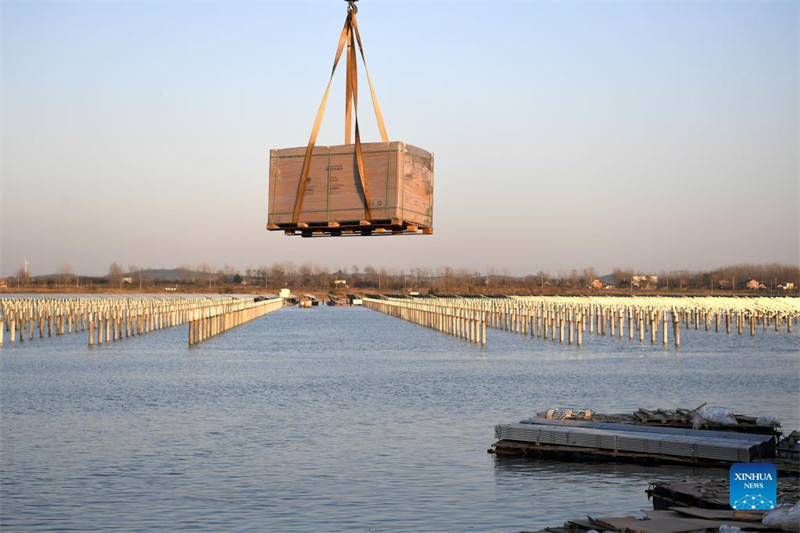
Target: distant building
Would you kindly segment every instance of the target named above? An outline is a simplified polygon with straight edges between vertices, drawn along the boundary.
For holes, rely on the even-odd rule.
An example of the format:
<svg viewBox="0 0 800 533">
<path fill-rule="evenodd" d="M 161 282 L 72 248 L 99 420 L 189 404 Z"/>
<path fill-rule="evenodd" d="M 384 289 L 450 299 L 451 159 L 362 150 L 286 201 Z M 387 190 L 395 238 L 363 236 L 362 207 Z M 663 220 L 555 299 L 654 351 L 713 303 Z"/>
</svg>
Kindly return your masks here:
<svg viewBox="0 0 800 533">
<path fill-rule="evenodd" d="M 591 288 L 594 289 L 603 289 L 604 285 L 602 281 L 598 279 L 596 279 L 591 282 Z"/>
<path fill-rule="evenodd" d="M 133 281 L 132 277 L 122 277 L 121 279 L 121 283 L 124 284 L 132 284 L 133 282 Z"/>
<path fill-rule="evenodd" d="M 792 290 L 795 288 L 795 284 L 791 282 L 788 282 L 777 286 L 778 289 L 783 290 Z"/>
<path fill-rule="evenodd" d="M 631 279 L 631 287 L 639 289 L 653 289 L 657 287 L 658 283 L 658 276 L 644 275 L 634 275 Z"/>
<path fill-rule="evenodd" d="M 746 289 L 755 290 L 762 289 L 766 289 L 767 287 L 762 283 L 757 280 L 753 279 L 750 279 L 746 282 L 745 287 Z"/>
<path fill-rule="evenodd" d="M 290 298 L 291 296 L 291 290 L 287 288 L 284 288 L 280 290 L 280 297 L 283 298 Z"/>
<path fill-rule="evenodd" d="M 341 287 L 346 288 L 347 286 L 347 281 L 343 279 L 337 279 L 335 280 L 334 281 L 334 285 L 337 287 Z"/>
</svg>

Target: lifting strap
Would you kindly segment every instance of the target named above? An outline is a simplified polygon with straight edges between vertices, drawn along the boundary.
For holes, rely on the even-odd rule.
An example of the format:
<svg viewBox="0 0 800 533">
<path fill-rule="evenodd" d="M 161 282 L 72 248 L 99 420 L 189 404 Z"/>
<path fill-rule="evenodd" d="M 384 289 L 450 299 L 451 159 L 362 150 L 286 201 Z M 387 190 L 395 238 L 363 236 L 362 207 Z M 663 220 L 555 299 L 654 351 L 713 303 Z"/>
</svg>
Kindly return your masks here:
<svg viewBox="0 0 800 533">
<path fill-rule="evenodd" d="M 348 1 L 348 14 L 339 40 L 331 74 L 320 106 L 317 113 L 305 154 L 292 217 L 292 224 L 298 223 L 303 201 L 314 148 L 325 110 L 333 77 L 345 46 L 347 46 L 346 67 L 345 144 L 350 144 L 351 114 L 355 117 L 355 156 L 366 220 L 372 220 L 359 128 L 357 108 L 358 104 L 357 73 L 355 47 L 357 43 L 363 61 L 382 141 L 388 142 L 385 125 L 368 71 L 356 19 L 357 9 L 352 1 Z"/>
</svg>

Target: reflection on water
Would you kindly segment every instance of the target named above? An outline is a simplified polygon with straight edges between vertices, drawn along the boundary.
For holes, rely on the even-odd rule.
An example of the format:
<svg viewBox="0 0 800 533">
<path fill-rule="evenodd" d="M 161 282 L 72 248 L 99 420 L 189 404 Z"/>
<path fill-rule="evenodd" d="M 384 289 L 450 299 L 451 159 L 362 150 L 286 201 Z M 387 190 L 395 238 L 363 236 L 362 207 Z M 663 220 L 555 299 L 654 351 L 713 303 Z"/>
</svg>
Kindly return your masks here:
<svg viewBox="0 0 800 533">
<path fill-rule="evenodd" d="M 650 506 L 644 491 L 651 480 L 724 475 L 724 471 L 501 458 L 488 454 L 495 423 L 517 421 L 549 406 L 581 406 L 604 412 L 629 412 L 641 407 L 724 405 L 745 413 L 778 415 L 788 428 L 800 427 L 798 334 L 766 332 L 755 337 L 688 331 L 681 351 L 624 340 L 593 337 L 581 348 L 491 331 L 487 349 L 364 309 L 329 308 L 306 310 L 286 308 L 188 349 L 185 326 L 88 349 L 84 334 L 40 340 L 0 349 L 0 436 L 0 521 L 11 531 L 69 528 L 88 530 L 167 528 L 340 531 L 344 529 L 375 530 L 509 531 L 544 527 L 595 511 L 631 514 Z"/>
<path fill-rule="evenodd" d="M 542 516 L 562 516 L 565 508 L 573 509 L 569 518 L 581 518 L 588 514 L 601 514 L 606 516 L 616 514 L 639 515 L 640 509 L 652 507 L 642 498 L 650 483 L 656 480 L 665 481 L 720 479 L 726 476 L 726 470 L 703 468 L 691 468 L 673 465 L 665 466 L 643 466 L 631 464 L 608 462 L 563 462 L 555 460 L 497 456 L 495 462 L 495 477 L 497 485 L 501 490 L 518 494 L 528 494 L 531 502 L 535 503 Z M 543 488 L 547 489 L 546 495 L 541 493 Z M 551 525 L 560 525 L 560 521 Z"/>
</svg>

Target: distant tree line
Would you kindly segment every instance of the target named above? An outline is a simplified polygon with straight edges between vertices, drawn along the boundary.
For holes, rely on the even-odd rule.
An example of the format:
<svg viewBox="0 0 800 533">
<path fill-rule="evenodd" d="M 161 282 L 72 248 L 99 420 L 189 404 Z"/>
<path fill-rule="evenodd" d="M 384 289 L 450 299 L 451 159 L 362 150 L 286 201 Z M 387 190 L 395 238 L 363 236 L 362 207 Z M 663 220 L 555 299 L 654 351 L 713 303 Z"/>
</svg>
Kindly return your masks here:
<svg viewBox="0 0 800 533">
<path fill-rule="evenodd" d="M 502 271 L 492 267 L 483 272 L 471 269 L 446 266 L 435 268 L 418 267 L 406 269 L 354 265 L 333 270 L 316 264 L 306 263 L 278 262 L 270 265 L 250 266 L 241 271 L 228 263 L 219 268 L 203 263 L 196 266 L 182 265 L 173 269 L 154 269 L 130 265 L 126 268 L 118 263 L 111 263 L 106 276 L 78 276 L 69 264 L 62 264 L 55 274 L 32 277 L 25 268 L 5 280 L 8 288 L 21 287 L 62 289 L 77 287 L 89 290 L 156 290 L 171 287 L 187 292 L 277 292 L 285 286 L 294 290 L 343 292 L 349 290 L 377 292 L 459 293 L 470 294 L 521 293 L 544 294 L 652 291 L 663 292 L 699 291 L 705 292 L 747 290 L 750 280 L 756 280 L 757 290 L 787 293 L 797 292 L 800 282 L 800 266 L 779 264 L 740 264 L 704 271 L 675 270 L 654 272 L 636 270 L 629 268 L 614 268 L 610 274 L 600 276 L 593 267 L 552 273 L 544 270 L 524 276 L 512 276 L 507 269 Z"/>
</svg>

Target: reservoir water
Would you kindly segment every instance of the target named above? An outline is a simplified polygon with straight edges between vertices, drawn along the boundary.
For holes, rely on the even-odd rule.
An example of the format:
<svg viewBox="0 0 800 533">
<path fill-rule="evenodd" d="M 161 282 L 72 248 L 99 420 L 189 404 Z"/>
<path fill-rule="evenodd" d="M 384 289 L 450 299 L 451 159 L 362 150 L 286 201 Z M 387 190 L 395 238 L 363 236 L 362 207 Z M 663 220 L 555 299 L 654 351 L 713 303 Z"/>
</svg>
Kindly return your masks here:
<svg viewBox="0 0 800 533">
<path fill-rule="evenodd" d="M 639 408 L 694 407 L 704 402 L 748 414 L 778 416 L 786 430 L 800 428 L 800 334 L 759 330 L 756 336 L 686 330 L 681 349 L 588 335 L 582 348 L 491 330 L 485 350 L 453 337 L 362 308 L 286 308 L 189 348 L 185 326 L 89 348 L 85 333 L 0 347 L 0 524 L 8 531 L 76 530 L 341 531 L 514 531 L 538 529 L 587 515 L 634 514 L 651 506 L 644 492 L 650 481 L 727 476 L 726 470 L 577 463 L 495 457 L 485 452 L 494 441 L 494 424 L 517 421 L 553 406 L 587 407 L 599 412 L 631 412 Z"/>
</svg>

